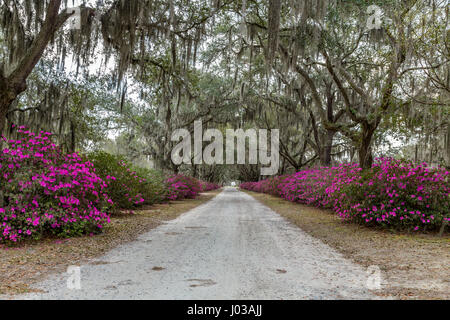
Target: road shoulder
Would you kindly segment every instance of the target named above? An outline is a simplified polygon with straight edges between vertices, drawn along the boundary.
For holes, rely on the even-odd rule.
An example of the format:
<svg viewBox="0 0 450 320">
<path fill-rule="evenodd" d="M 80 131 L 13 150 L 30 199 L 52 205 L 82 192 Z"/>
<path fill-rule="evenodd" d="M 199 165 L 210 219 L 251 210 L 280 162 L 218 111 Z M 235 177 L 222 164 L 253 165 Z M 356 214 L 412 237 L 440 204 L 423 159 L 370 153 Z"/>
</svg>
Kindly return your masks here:
<svg viewBox="0 0 450 320">
<path fill-rule="evenodd" d="M 450 299 L 450 238 L 448 234 L 442 238 L 432 235 L 401 234 L 382 230 L 375 230 L 353 224 L 345 223 L 328 211 L 293 203 L 273 196 L 242 190 L 273 210 L 309 234 L 336 249 L 346 257 L 365 267 L 376 266 L 380 268 L 383 280 L 382 289 L 375 293 L 381 296 L 393 296 L 400 299 Z"/>
<path fill-rule="evenodd" d="M 103 234 L 96 236 L 89 236 L 67 239 L 45 239 L 34 242 L 24 243 L 16 247 L 0 246 L 0 295 L 7 295 L 22 294 L 32 292 L 30 285 L 42 280 L 52 273 L 64 272 L 69 265 L 81 265 L 89 260 L 100 256 L 119 245 L 136 240 L 140 235 L 149 231 L 168 221 L 175 219 L 187 212 L 211 200 L 219 194 L 222 190 L 217 190 L 212 192 L 202 193 L 198 198 L 151 206 L 137 211 L 132 216 L 130 214 L 112 217 L 111 224 L 106 227 Z"/>
</svg>

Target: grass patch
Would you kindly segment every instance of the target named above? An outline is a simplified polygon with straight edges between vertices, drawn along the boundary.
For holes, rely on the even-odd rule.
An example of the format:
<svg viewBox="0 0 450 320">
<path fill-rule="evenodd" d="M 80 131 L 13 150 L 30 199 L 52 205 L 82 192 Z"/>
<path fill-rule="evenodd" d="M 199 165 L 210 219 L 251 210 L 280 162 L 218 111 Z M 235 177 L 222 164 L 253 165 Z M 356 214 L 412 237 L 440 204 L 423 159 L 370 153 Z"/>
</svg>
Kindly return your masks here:
<svg viewBox="0 0 450 320">
<path fill-rule="evenodd" d="M 436 234 L 412 234 L 373 229 L 360 225 L 344 222 L 330 211 L 314 208 L 291 202 L 272 196 L 243 190 L 244 191 L 311 235 L 336 249 L 346 257 L 366 267 L 373 265 L 379 266 L 382 271 L 383 279 L 383 290 L 376 293 L 382 296 L 392 296 L 402 299 L 450 299 L 450 238 L 448 233 L 439 238 Z"/>
<path fill-rule="evenodd" d="M 200 194 L 196 199 L 176 201 L 166 204 L 160 204 L 142 208 L 133 215 L 116 215 L 111 219 L 111 223 L 105 228 L 104 233 L 96 236 L 89 236 L 67 239 L 53 239 L 49 238 L 38 241 L 22 243 L 14 247 L 0 246 L 0 294 L 6 294 L 10 295 L 27 293 L 31 291 L 29 285 L 41 280 L 51 273 L 58 272 L 63 272 L 71 265 L 79 265 L 103 254 L 117 246 L 136 239 L 140 235 L 160 225 L 165 221 L 173 220 L 182 214 L 210 200 L 220 193 L 220 190 Z"/>
</svg>

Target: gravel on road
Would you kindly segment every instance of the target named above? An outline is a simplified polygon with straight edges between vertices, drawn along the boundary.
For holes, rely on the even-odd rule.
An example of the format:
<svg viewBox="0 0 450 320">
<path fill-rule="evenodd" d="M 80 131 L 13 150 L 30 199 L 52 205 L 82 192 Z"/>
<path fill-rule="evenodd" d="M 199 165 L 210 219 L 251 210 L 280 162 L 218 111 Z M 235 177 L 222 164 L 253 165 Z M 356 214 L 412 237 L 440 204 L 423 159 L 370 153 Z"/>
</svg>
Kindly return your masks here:
<svg viewBox="0 0 450 320">
<path fill-rule="evenodd" d="M 346 259 L 339 253 L 319 240 L 310 236 L 250 196 L 233 188 L 227 188 L 212 200 L 184 214 L 177 219 L 166 223 L 140 236 L 138 240 L 115 248 L 103 256 L 80 267 L 81 289 L 67 289 L 77 272 L 53 275 L 34 287 L 43 293 L 32 293 L 14 298 L 19 299 L 167 299 L 191 299 L 195 300 L 238 299 L 377 299 L 367 288 L 369 274 L 360 266 Z"/>
</svg>

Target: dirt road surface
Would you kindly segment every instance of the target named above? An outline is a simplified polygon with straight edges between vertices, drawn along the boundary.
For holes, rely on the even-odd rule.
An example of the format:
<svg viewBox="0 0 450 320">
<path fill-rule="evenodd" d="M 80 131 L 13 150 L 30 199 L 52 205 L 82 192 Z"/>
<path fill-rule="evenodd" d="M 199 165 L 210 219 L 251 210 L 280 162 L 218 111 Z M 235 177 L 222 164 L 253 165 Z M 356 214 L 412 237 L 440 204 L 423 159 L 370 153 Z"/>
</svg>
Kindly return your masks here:
<svg viewBox="0 0 450 320">
<path fill-rule="evenodd" d="M 77 269 L 72 269 L 70 273 L 51 275 L 48 279 L 33 288 L 43 291 L 14 298 L 22 299 L 198 299 L 373 299 L 377 297 L 367 290 L 367 282 L 372 283 L 366 270 L 346 259 L 333 249 L 309 235 L 248 195 L 233 188 L 227 188 L 214 199 L 143 235 L 136 241 L 117 247 L 105 255 L 80 267 L 80 287 L 77 291 Z"/>
</svg>

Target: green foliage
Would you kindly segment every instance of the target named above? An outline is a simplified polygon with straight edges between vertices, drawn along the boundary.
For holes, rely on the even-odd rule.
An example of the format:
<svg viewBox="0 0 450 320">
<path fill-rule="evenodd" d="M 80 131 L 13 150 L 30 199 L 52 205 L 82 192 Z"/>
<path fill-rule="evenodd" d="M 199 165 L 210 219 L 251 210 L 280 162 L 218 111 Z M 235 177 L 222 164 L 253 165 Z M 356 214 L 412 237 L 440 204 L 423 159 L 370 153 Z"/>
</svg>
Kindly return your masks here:
<svg viewBox="0 0 450 320">
<path fill-rule="evenodd" d="M 142 168 L 135 168 L 136 173 L 139 177 L 143 177 L 147 180 L 141 183 L 142 187 L 142 194 L 146 204 L 151 204 L 160 203 L 166 200 L 167 193 L 167 189 L 165 183 L 165 177 L 163 172 L 152 169 Z"/>
<path fill-rule="evenodd" d="M 88 158 L 94 165 L 96 169 L 96 173 L 106 181 L 108 182 L 108 186 L 107 191 L 114 203 L 116 211 L 120 209 L 132 209 L 143 204 L 152 204 L 162 202 L 165 197 L 165 187 L 163 174 L 154 170 L 139 168 L 135 168 L 122 156 L 113 155 L 102 151 L 90 153 Z"/>
</svg>

